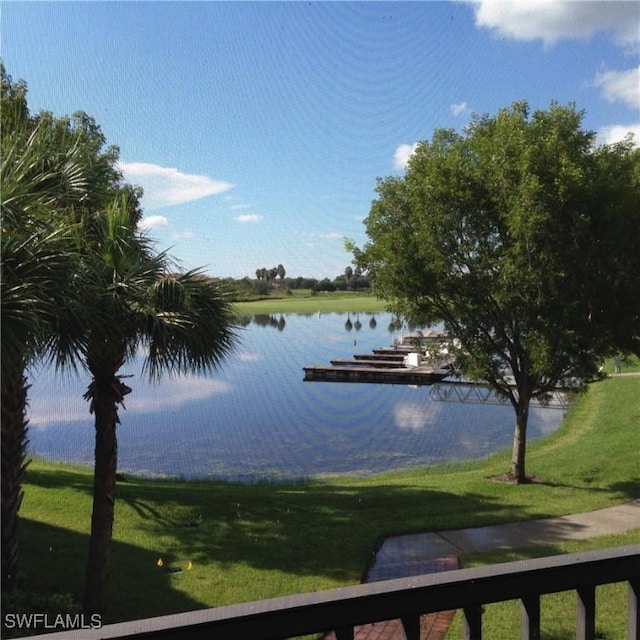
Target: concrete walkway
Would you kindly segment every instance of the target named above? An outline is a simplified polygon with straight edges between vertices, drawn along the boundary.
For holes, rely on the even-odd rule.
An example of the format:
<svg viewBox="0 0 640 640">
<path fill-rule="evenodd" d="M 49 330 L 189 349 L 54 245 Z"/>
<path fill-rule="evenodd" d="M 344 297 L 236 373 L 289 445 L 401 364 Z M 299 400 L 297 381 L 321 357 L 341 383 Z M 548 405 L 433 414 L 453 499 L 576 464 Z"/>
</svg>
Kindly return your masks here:
<svg viewBox="0 0 640 640">
<path fill-rule="evenodd" d="M 614 534 L 640 528 L 640 498 L 630 503 L 595 511 L 552 518 L 501 525 L 455 530 L 405 535 L 388 538 L 381 546 L 367 575 L 367 581 L 382 579 L 375 576 L 385 572 L 384 566 L 416 562 L 449 556 L 496 550 L 505 550 L 584 539 Z"/>
<path fill-rule="evenodd" d="M 459 555 L 496 550 L 507 550 L 590 538 L 620 533 L 640 528 L 640 498 L 630 503 L 595 511 L 552 518 L 501 525 L 446 531 L 421 533 L 390 537 L 383 542 L 366 574 L 365 582 L 370 582 L 457 569 Z M 355 629 L 354 640 L 401 640 L 405 637 L 399 619 L 359 627 Z M 421 639 L 426 640 L 442 640 L 445 636 L 455 611 L 449 611 L 421 616 Z M 332 633 L 325 636 L 326 640 L 334 640 L 336 636 Z"/>
</svg>

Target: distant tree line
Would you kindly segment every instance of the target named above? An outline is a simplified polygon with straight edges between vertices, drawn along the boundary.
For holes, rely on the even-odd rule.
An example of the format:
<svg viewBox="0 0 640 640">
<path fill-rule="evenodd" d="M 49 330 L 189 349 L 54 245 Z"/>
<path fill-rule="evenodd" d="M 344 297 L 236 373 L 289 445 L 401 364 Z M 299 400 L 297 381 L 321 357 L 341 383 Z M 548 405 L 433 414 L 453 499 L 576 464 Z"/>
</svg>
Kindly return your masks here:
<svg viewBox="0 0 640 640">
<path fill-rule="evenodd" d="M 369 281 L 360 268 L 354 268 L 347 266 L 343 272 L 332 279 L 328 278 L 321 279 L 310 277 L 286 277 L 286 271 L 282 264 L 270 269 L 264 268 L 258 268 L 255 272 L 255 279 L 247 277 L 240 279 L 228 278 L 224 280 L 227 289 L 233 297 L 239 300 L 245 299 L 255 296 L 263 296 L 268 295 L 270 290 L 277 289 L 282 291 L 305 290 L 310 290 L 317 293 L 322 292 L 345 291 L 361 291 L 369 288 Z"/>
</svg>

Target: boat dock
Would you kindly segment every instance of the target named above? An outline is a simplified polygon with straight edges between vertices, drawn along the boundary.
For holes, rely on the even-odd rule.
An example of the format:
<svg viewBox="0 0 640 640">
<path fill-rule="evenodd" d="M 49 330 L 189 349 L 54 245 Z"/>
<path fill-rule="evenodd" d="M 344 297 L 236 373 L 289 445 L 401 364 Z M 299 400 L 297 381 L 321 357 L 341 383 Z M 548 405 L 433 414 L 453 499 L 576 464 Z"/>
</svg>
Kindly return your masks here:
<svg viewBox="0 0 640 640">
<path fill-rule="evenodd" d="M 454 359 L 439 357 L 437 361 L 425 359 L 424 353 L 416 351 L 415 337 L 412 344 L 400 342 L 391 347 L 375 349 L 369 354 L 356 354 L 351 358 L 340 358 L 332 360 L 330 365 L 310 366 L 304 367 L 304 381 L 341 382 L 390 384 L 425 386 L 442 380 L 451 374 L 450 367 Z"/>
<path fill-rule="evenodd" d="M 420 386 L 429 385 L 442 380 L 451 373 L 447 370 L 434 370 L 430 368 L 398 368 L 394 369 L 362 366 L 346 366 L 322 366 L 304 367 L 305 376 L 303 381 L 342 382 L 392 384 L 396 384 Z"/>
<path fill-rule="evenodd" d="M 417 386 L 430 386 L 429 395 L 433 401 L 503 405 L 509 402 L 507 396 L 497 395 L 486 382 L 460 379 L 460 372 L 456 370 L 455 356 L 448 350 L 452 340 L 442 332 L 430 331 L 425 333 L 413 334 L 395 341 L 392 346 L 378 348 L 367 354 L 354 354 L 352 358 L 338 358 L 331 360 L 331 365 L 309 366 L 304 367 L 304 382 L 339 382 L 389 384 Z M 575 394 L 575 388 L 571 386 L 559 386 L 546 396 L 530 400 L 532 405 L 547 408 L 567 409 Z M 513 383 L 509 387 L 516 389 Z"/>
</svg>

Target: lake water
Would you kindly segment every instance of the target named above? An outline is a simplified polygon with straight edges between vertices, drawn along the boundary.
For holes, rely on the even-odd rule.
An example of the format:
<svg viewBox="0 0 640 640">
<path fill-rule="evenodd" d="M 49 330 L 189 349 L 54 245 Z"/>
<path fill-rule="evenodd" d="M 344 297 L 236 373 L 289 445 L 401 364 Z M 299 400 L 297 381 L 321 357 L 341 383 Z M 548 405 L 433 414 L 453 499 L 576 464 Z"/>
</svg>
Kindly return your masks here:
<svg viewBox="0 0 640 640">
<path fill-rule="evenodd" d="M 332 359 L 391 345 L 401 330 L 390 330 L 390 314 L 350 314 L 292 315 L 254 317 L 242 331 L 242 344 L 220 372 L 207 376 L 182 376 L 151 384 L 141 376 L 140 361 L 123 368 L 122 374 L 134 374 L 127 382 L 133 389 L 120 413 L 119 440 L 119 471 L 139 474 L 248 481 L 296 478 L 332 473 L 369 473 L 446 461 L 481 457 L 511 444 L 514 420 L 512 407 L 432 401 L 429 387 L 412 388 L 392 385 L 303 382 L 303 365 L 328 365 Z M 95 432 L 87 403 L 81 398 L 88 382 L 87 378 L 56 377 L 46 369 L 31 376 L 30 405 L 30 451 L 47 459 L 92 464 Z M 528 432 L 530 439 L 552 432 L 562 422 L 562 410 L 533 409 Z"/>
</svg>

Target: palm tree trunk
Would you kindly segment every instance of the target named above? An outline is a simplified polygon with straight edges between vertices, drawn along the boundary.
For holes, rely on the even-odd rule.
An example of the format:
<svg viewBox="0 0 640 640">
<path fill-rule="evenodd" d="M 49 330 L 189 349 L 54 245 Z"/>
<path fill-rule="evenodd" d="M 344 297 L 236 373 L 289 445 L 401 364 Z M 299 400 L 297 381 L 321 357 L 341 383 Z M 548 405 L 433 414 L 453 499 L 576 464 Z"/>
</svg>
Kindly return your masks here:
<svg viewBox="0 0 640 640">
<path fill-rule="evenodd" d="M 27 430 L 26 409 L 28 384 L 22 367 L 7 372 L 3 366 L 1 405 L 1 526 L 2 561 L 1 588 L 3 593 L 14 586 L 18 568 L 18 513 L 23 499 L 22 483 L 28 462 L 26 462 Z"/>
<path fill-rule="evenodd" d="M 106 602 L 106 595 L 109 573 L 110 550 L 112 534 L 116 493 L 117 445 L 118 404 L 122 404 L 123 398 L 130 390 L 116 374 L 122 362 L 121 358 L 112 359 L 109 375 L 97 377 L 95 369 L 91 368 L 91 359 L 88 358 L 94 379 L 84 397 L 91 400 L 91 409 L 95 416 L 95 427 L 96 435 L 92 519 L 83 603 L 83 609 L 86 614 L 103 613 Z M 99 358 L 103 365 L 106 360 Z"/>
</svg>

